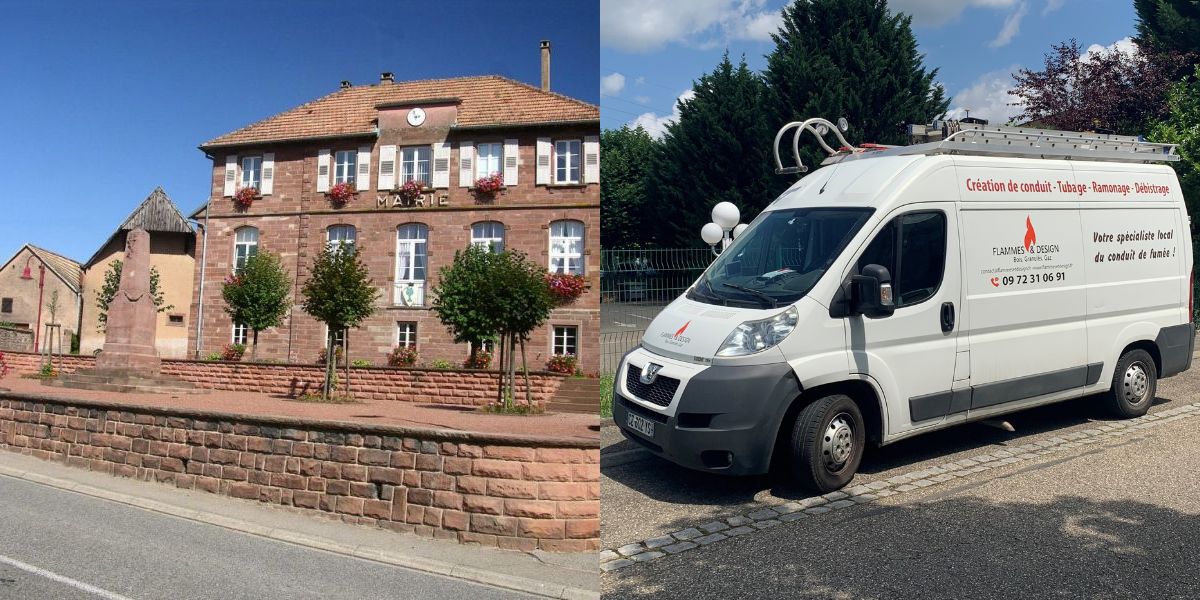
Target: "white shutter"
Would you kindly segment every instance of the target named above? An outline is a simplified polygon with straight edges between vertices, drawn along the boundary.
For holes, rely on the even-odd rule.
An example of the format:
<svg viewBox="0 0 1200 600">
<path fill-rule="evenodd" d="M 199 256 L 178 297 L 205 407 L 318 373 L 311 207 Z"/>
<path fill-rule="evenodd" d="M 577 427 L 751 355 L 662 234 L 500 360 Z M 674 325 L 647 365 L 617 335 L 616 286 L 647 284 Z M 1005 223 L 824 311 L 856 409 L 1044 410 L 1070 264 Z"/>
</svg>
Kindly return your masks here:
<svg viewBox="0 0 1200 600">
<path fill-rule="evenodd" d="M 459 142 L 460 152 L 460 176 L 459 187 L 469 187 L 473 186 L 475 180 L 474 173 L 474 155 L 475 155 L 473 142 L 469 141 Z"/>
<path fill-rule="evenodd" d="M 230 155 L 226 157 L 224 180 L 224 185 L 223 196 L 228 197 L 233 196 L 236 190 L 237 168 L 237 163 L 238 157 L 235 155 Z"/>
<path fill-rule="evenodd" d="M 265 196 L 273 194 L 274 162 L 274 153 L 263 153 L 261 169 L 261 185 L 260 194 Z"/>
<path fill-rule="evenodd" d="M 550 185 L 552 178 L 552 166 L 551 162 L 552 146 L 551 138 L 538 138 L 536 144 L 536 185 Z"/>
<path fill-rule="evenodd" d="M 397 153 L 397 146 L 393 145 L 380 146 L 380 157 L 379 172 L 377 184 L 379 190 L 389 190 L 395 187 L 396 159 Z"/>
<path fill-rule="evenodd" d="M 316 189 L 317 192 L 327 192 L 329 188 L 330 178 L 331 149 L 320 149 L 318 155 Z"/>
<path fill-rule="evenodd" d="M 355 186 L 356 190 L 370 190 L 370 165 L 372 148 L 369 146 L 363 146 L 358 149 L 357 164 L 357 172 L 355 180 Z"/>
<path fill-rule="evenodd" d="M 433 144 L 433 161 L 432 184 L 432 188 L 449 188 L 450 182 L 450 168 L 451 148 L 449 143 L 445 142 L 441 142 Z"/>
<path fill-rule="evenodd" d="M 599 136 L 585 136 L 583 144 L 584 183 L 599 183 L 600 179 L 600 155 Z"/>
<path fill-rule="evenodd" d="M 518 139 L 506 139 L 504 143 L 503 155 L 504 165 L 503 163 L 504 186 L 515 186 L 518 182 L 519 144 Z"/>
</svg>

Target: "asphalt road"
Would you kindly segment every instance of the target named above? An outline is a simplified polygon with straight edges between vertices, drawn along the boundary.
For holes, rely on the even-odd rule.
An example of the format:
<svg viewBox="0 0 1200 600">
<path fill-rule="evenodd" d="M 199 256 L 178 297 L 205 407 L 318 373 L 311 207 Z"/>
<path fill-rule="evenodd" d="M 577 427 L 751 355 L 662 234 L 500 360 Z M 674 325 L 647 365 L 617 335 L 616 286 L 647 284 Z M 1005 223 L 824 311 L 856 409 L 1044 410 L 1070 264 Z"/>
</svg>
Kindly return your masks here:
<svg viewBox="0 0 1200 600">
<path fill-rule="evenodd" d="M 111 600 L 164 598 L 179 599 L 296 598 L 330 599 L 393 598 L 526 598 L 530 596 L 257 537 L 7 477 L 0 476 L 0 567 L 0 599 L 43 600 L 107 598 Z"/>
<path fill-rule="evenodd" d="M 604 598 L 632 598 L 650 595 L 695 599 L 741 597 L 853 598 L 1128 598 L 1200 598 L 1200 570 L 1195 567 L 1194 547 L 1200 531 L 1200 415 L 1190 417 L 1005 466 L 825 514 L 814 515 L 604 575 Z M 606 428 L 602 454 L 603 546 L 610 549 L 759 508 L 809 497 L 778 477 L 728 478 L 689 472 L 654 458 L 645 459 Z M 1012 415 L 1015 434 L 976 424 L 919 437 L 870 453 L 853 485 L 874 482 L 1006 448 L 1046 441 L 1113 423 L 1090 398 Z M 1154 414 L 1200 400 L 1200 369 L 1161 382 Z"/>
</svg>

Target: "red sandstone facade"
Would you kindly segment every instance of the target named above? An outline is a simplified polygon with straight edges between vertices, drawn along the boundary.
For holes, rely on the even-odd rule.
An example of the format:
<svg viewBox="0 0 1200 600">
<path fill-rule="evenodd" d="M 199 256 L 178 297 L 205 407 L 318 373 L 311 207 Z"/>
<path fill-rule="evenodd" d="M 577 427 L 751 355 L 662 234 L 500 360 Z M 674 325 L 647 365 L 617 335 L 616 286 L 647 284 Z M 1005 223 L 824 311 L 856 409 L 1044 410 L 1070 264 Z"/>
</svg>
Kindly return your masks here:
<svg viewBox="0 0 1200 600">
<path fill-rule="evenodd" d="M 208 204 L 193 215 L 208 233 L 202 269 L 198 265 L 192 314 L 201 319 L 199 340 L 193 327 L 188 345 L 199 358 L 235 340 L 235 329 L 224 309 L 221 283 L 236 268 L 238 239 L 256 238 L 256 248 L 278 254 L 293 281 L 295 303 L 315 256 L 324 244 L 350 230 L 379 292 L 376 313 L 349 335 L 349 356 L 382 366 L 391 350 L 408 339 L 413 325 L 420 365 L 441 359 L 460 365 L 470 352 L 465 344 L 456 344 L 430 308 L 440 269 L 450 264 L 456 251 L 471 245 L 478 223 L 500 223 L 505 249 L 519 250 L 551 270 L 553 223 L 560 223 L 558 231 L 583 232 L 569 265 L 587 279 L 590 288 L 575 301 L 555 310 L 546 324 L 534 332 L 527 348 L 530 369 L 540 369 L 551 355 L 571 342 L 585 374 L 599 370 L 599 124 L 597 107 L 500 77 L 474 77 L 434 81 L 396 83 L 386 79 L 376 85 L 351 87 L 208 142 L 202 148 L 212 159 L 212 190 Z M 260 333 L 258 358 L 302 363 L 315 361 L 324 344 L 325 327 L 297 306 L 281 327 Z M 474 190 L 483 143 L 501 152 L 496 162 L 506 188 L 491 197 Z M 413 271 L 403 268 L 414 230 L 424 236 L 425 271 L 412 298 L 405 300 Z M 337 164 L 352 156 L 357 193 L 343 206 L 334 202 L 327 192 L 349 172 Z M 418 202 L 404 202 L 393 190 L 410 178 L 420 180 L 426 171 L 429 180 Z M 237 208 L 230 195 L 253 183 L 262 193 L 248 209 Z M 426 158 L 425 170 L 405 160 L 407 154 Z"/>
</svg>

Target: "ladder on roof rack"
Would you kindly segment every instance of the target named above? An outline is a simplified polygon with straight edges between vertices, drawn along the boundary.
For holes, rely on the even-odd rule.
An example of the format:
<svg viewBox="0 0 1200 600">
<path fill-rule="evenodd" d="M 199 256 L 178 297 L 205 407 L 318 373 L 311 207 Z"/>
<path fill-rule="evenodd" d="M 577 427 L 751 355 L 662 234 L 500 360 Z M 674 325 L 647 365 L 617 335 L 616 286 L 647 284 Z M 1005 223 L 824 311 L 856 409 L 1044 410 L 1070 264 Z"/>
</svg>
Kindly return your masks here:
<svg viewBox="0 0 1200 600">
<path fill-rule="evenodd" d="M 827 164 L 850 158 L 868 158 L 878 156 L 948 154 L 1144 163 L 1177 161 L 1181 158 L 1175 153 L 1177 144 L 1145 142 L 1140 137 L 1002 126 L 992 126 L 954 121 L 935 126 L 932 136 L 946 138 L 914 145 L 890 147 L 864 144 L 861 148 L 850 145 L 840 133 L 845 130 L 843 119 L 836 125 L 821 117 L 787 123 L 778 131 L 773 148 L 777 174 L 795 174 L 809 171 L 799 157 L 799 139 L 805 131 L 812 133 L 820 145 L 830 156 L 821 164 Z M 780 141 L 785 133 L 794 127 L 795 131 L 792 141 L 792 153 L 795 166 L 783 167 L 779 151 Z M 841 146 L 836 150 L 827 143 L 824 136 L 832 131 Z M 927 128 L 919 126 L 910 126 L 912 130 Z"/>
<path fill-rule="evenodd" d="M 943 140 L 895 148 L 889 154 L 956 154 L 1057 159 L 1071 159 L 1142 163 L 1179 161 L 1180 157 L 1175 152 L 1176 144 L 1152 143 L 1135 136 L 1063 131 L 961 123 L 958 130 L 950 133 Z"/>
</svg>

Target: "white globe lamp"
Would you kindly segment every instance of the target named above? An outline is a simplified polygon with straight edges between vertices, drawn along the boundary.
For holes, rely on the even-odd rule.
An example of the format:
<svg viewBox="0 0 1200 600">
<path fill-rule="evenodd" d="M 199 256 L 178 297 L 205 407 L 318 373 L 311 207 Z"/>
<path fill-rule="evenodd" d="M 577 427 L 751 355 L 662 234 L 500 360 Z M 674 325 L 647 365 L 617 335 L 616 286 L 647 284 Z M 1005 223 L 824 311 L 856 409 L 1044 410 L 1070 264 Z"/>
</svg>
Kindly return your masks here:
<svg viewBox="0 0 1200 600">
<path fill-rule="evenodd" d="M 704 225 L 701 231 L 701 236 L 704 242 L 710 246 L 714 246 L 722 241 L 723 237 L 723 231 L 721 227 L 715 223 L 709 223 Z"/>
<path fill-rule="evenodd" d="M 740 219 L 740 212 L 735 204 L 728 202 L 720 202 L 714 206 L 711 213 L 712 221 L 724 231 L 730 231 L 737 225 Z"/>
<path fill-rule="evenodd" d="M 742 223 L 737 225 L 736 225 L 732 231 L 732 238 L 737 239 L 743 231 L 744 232 L 748 227 L 748 224 Z"/>
</svg>

